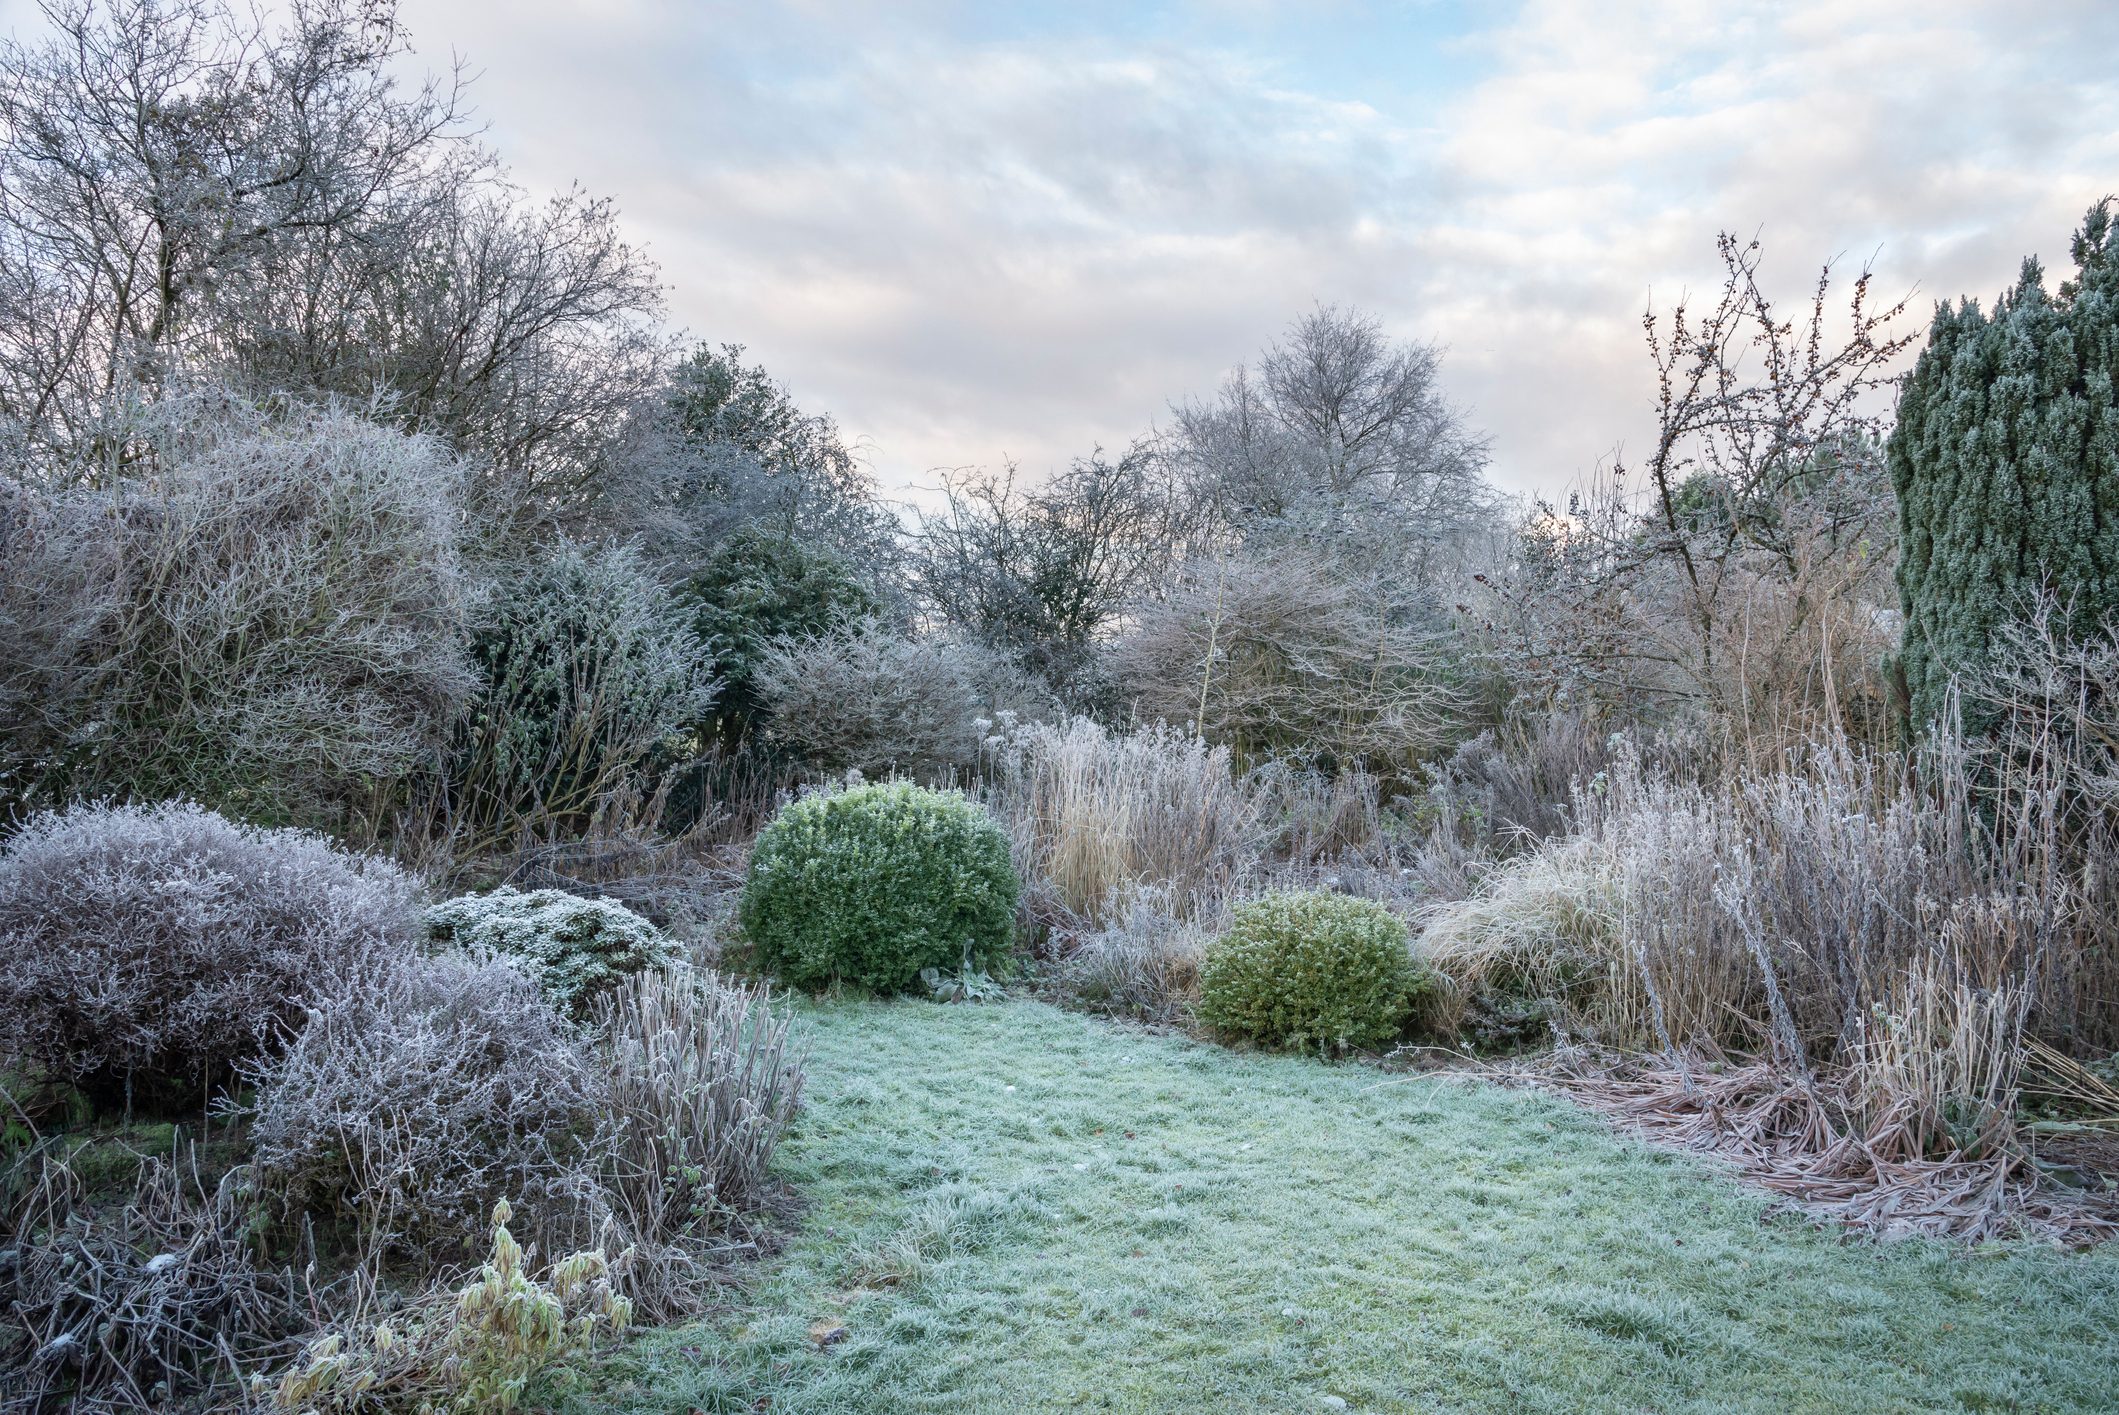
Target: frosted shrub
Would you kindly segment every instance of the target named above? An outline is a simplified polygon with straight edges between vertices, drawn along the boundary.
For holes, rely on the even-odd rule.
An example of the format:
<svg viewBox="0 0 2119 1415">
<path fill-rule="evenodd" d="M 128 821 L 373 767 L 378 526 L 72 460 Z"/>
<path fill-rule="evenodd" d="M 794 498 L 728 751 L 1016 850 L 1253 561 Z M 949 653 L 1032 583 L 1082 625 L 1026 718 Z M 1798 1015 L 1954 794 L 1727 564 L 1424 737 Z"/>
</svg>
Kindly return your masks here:
<svg viewBox="0 0 2119 1415">
<path fill-rule="evenodd" d="M 553 888 L 523 893 L 505 886 L 488 894 L 460 896 L 430 908 L 424 918 L 432 939 L 478 956 L 499 956 L 515 961 L 531 974 L 553 1007 L 576 1019 L 628 975 L 681 961 L 682 949 L 651 922 L 609 898 L 586 898 Z"/>
<path fill-rule="evenodd" d="M 159 1154 L 134 1156 L 139 1168 L 130 1195 L 89 1173 L 85 1153 L 62 1140 L 22 1145 L 11 1137 L 0 1173 L 0 1231 L 9 1235 L 0 1293 L 7 1314 L 0 1330 L 0 1409 L 94 1415 L 149 1410 L 206 1412 L 236 1410 L 227 1377 L 281 1358 L 321 1304 L 333 1301 L 346 1289 L 330 1275 L 302 1270 L 304 1253 L 268 1254 L 261 1250 L 242 1191 L 240 1169 L 222 1176 L 211 1152 L 190 1139 L 172 1139 Z"/>
<path fill-rule="evenodd" d="M 473 684 L 465 658 L 466 591 L 458 540 L 464 472 L 437 441 L 393 431 L 341 410 L 301 410 L 276 422 L 259 409 L 211 391 L 171 399 L 122 433 L 149 448 L 123 480 L 40 493 L 0 482 L 0 701 L 9 729 L 0 735 L 0 796 L 43 802 L 109 791 L 150 799 L 181 794 L 255 818 L 336 821 L 439 760 L 449 725 Z"/>
<path fill-rule="evenodd" d="M 1269 759 L 1342 764 L 1358 761 L 1385 773 L 1401 771 L 1447 744 L 1465 713 L 1451 647 L 1444 638 L 1361 594 L 1315 558 L 1293 553 L 1193 565 L 1164 595 L 1137 608 L 1127 632 L 1112 646 L 1111 663 L 1119 692 L 1140 718 L 1186 724 L 1248 766 Z"/>
<path fill-rule="evenodd" d="M 1399 1036 L 1427 979 L 1413 963 L 1405 924 L 1381 904 L 1318 891 L 1274 893 L 1235 907 L 1229 930 L 1206 947 L 1200 981 L 1199 1019 L 1218 1032 L 1297 1049 L 1333 1051 L 1382 1046 Z"/>
<path fill-rule="evenodd" d="M 875 777 L 895 772 L 933 782 L 977 763 L 989 722 L 1002 712 L 1034 714 L 1050 706 L 1049 698 L 998 652 L 975 644 L 905 637 L 868 620 L 820 635 L 782 639 L 760 651 L 755 671 L 758 691 L 769 712 L 771 739 L 826 772 L 858 771 Z"/>
<path fill-rule="evenodd" d="M 519 831 L 583 823 L 612 792 L 632 779 L 657 751 L 707 715 L 716 692 L 685 607 L 657 581 L 640 555 L 629 548 L 594 549 L 565 543 L 500 585 L 473 627 L 471 654 L 480 682 L 457 740 L 454 789 L 459 816 L 486 833 L 475 845 L 510 844 Z"/>
<path fill-rule="evenodd" d="M 569 1028 L 525 976 L 507 963 L 448 957 L 415 960 L 373 978 L 342 980 L 284 1055 L 251 1069 L 257 1095 L 252 1127 L 255 1183 L 269 1215 L 296 1225 L 304 1213 L 349 1220 L 365 1250 L 433 1264 L 462 1258 L 479 1236 L 488 1204 L 500 1196 L 517 1198 L 554 1233 L 570 1233 L 594 1201 L 596 1142 L 602 1095 L 592 1063 Z"/>
<path fill-rule="evenodd" d="M 0 851 L 0 1035 L 23 1057 L 108 1098 L 123 1090 L 174 1090 L 188 1101 L 265 1047 L 280 1027 L 296 1022 L 320 975 L 354 971 L 411 949 L 418 934 L 413 883 L 387 862 L 345 854 L 317 835 L 239 825 L 194 804 L 171 803 L 152 807 L 90 805 L 34 816 Z"/>
<path fill-rule="evenodd" d="M 1008 952 L 1019 888 L 1006 835 L 982 808 L 960 795 L 893 782 L 813 795 L 788 805 L 758 837 L 740 907 L 740 924 L 762 966 L 794 986 L 817 988 L 842 979 L 884 992 L 913 988 L 922 970 L 989 969 Z"/>
</svg>

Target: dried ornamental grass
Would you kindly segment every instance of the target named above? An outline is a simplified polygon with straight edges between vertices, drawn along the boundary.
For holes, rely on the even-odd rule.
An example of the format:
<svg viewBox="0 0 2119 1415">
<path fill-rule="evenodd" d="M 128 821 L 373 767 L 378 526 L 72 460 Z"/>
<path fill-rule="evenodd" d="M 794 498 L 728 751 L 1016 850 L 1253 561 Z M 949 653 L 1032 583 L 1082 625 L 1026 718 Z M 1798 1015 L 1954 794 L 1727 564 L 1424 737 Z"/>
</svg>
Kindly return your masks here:
<svg viewBox="0 0 2119 1415">
<path fill-rule="evenodd" d="M 1126 908 L 1130 893 L 1146 884 L 1173 890 L 1179 899 L 1224 895 L 1256 859 L 1266 840 L 1261 800 L 1234 771 L 1228 750 L 1161 725 L 1124 735 L 1079 718 L 1064 727 L 1036 723 L 1004 733 L 989 748 L 986 764 L 988 802 L 1010 829 L 1017 865 L 1025 879 L 1047 882 L 1065 912 L 1094 928 Z"/>
<path fill-rule="evenodd" d="M 768 1164 L 799 1104 L 804 1070 L 789 1041 L 790 1017 L 773 1012 L 766 986 L 744 987 L 709 973 L 675 968 L 645 972 L 622 981 L 598 1015 L 605 1042 L 607 1145 L 604 1161 L 605 1199 L 630 1243 L 637 1247 L 631 1291 L 649 1315 L 666 1316 L 686 1309 L 697 1295 L 693 1278 L 704 1260 L 740 1241 L 743 1224 L 766 1205 L 770 1192 Z"/>
</svg>

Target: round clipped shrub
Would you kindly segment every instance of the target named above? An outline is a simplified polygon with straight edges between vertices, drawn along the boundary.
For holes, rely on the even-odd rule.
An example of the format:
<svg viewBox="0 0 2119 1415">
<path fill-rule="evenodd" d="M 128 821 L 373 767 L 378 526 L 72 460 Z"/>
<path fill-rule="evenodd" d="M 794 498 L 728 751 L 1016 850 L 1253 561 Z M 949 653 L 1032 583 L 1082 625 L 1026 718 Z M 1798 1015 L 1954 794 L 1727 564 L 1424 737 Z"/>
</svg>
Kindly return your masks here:
<svg viewBox="0 0 2119 1415">
<path fill-rule="evenodd" d="M 147 807 L 87 805 L 35 816 L 0 849 L 0 1034 L 10 1051 L 104 1100 L 198 1099 L 201 1087 L 219 1081 L 298 1021 L 319 977 L 351 971 L 380 956 L 407 956 L 417 946 L 418 906 L 413 882 L 387 862 L 346 853 L 313 833 L 245 827 L 196 805 L 178 802 Z"/>
<path fill-rule="evenodd" d="M 487 894 L 459 896 L 432 907 L 424 917 L 432 940 L 480 956 L 500 956 L 516 962 L 530 974 L 553 1007 L 578 1020 L 626 976 L 682 961 L 682 948 L 654 924 L 609 898 L 588 898 L 552 888 L 523 892 L 504 886 Z"/>
<path fill-rule="evenodd" d="M 844 980 L 880 991 L 903 991 L 916 984 L 922 969 L 983 969 L 998 963 L 1009 947 L 1019 885 L 1005 833 L 982 808 L 960 795 L 891 782 L 808 796 L 785 807 L 757 838 L 739 912 L 740 925 L 761 966 L 791 985 L 813 988 Z"/>
<path fill-rule="evenodd" d="M 1412 960 L 1406 924 L 1378 903 L 1317 891 L 1274 893 L 1236 907 L 1229 931 L 1208 945 L 1201 968 L 1199 1018 L 1213 1030 L 1270 1045 L 1326 1052 L 1383 1045 L 1398 1036 L 1426 980 Z"/>
</svg>

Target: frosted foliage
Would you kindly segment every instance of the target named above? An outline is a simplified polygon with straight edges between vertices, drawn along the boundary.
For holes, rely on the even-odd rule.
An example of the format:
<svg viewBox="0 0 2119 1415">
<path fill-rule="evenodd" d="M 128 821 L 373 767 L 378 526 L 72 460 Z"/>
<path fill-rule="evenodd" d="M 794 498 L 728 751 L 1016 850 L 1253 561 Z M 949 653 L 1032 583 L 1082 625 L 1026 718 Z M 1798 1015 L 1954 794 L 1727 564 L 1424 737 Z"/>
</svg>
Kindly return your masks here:
<svg viewBox="0 0 2119 1415">
<path fill-rule="evenodd" d="M 0 1033 L 9 1048 L 62 1075 L 93 1085 L 202 1084 L 258 1051 L 279 1025 L 300 1019 L 302 1001 L 321 973 L 409 951 L 418 924 L 413 883 L 389 863 L 343 853 L 319 835 L 239 825 L 194 804 L 171 803 L 153 807 L 83 806 L 33 817 L 0 851 Z"/>
<path fill-rule="evenodd" d="M 600 1083 L 580 1043 L 520 970 L 502 960 L 418 959 L 367 978 L 340 978 L 286 1055 L 251 1071 L 258 1095 L 252 1126 L 255 1183 L 268 1215 L 297 1226 L 305 1212 L 349 1217 L 363 1246 L 378 1253 L 435 1263 L 460 1258 L 480 1239 L 488 1206 L 503 1196 L 521 1204 L 551 1239 L 594 1212 Z"/>
<path fill-rule="evenodd" d="M 210 389 L 169 400 L 126 432 L 153 450 L 125 481 L 45 492 L 0 473 L 0 703 L 10 727 L 0 738 L 0 793 L 39 802 L 112 791 L 154 799 L 182 795 L 253 817 L 323 823 L 370 799 L 378 786 L 429 773 L 473 681 L 465 657 L 466 580 L 459 547 L 464 471 L 433 439 L 406 436 L 344 411 L 312 411 L 272 420 L 264 410 Z"/>
<path fill-rule="evenodd" d="M 609 898 L 587 898 L 552 888 L 526 892 L 504 887 L 484 895 L 465 895 L 432 907 L 424 918 L 434 940 L 452 944 L 475 956 L 498 956 L 517 961 L 556 1008 L 579 1017 L 591 1001 L 607 993 L 629 974 L 682 961 L 682 949 L 654 924 Z"/>
</svg>

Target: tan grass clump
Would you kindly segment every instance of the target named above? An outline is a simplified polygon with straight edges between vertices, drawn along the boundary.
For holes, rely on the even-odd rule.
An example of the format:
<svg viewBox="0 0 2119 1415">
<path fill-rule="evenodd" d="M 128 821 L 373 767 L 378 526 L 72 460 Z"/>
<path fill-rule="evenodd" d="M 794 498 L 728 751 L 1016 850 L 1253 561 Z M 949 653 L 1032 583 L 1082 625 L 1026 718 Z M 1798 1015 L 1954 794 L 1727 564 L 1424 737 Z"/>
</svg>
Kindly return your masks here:
<svg viewBox="0 0 2119 1415">
<path fill-rule="evenodd" d="M 1600 998 L 1623 970 L 1619 934 L 1621 903 L 1616 861 L 1597 841 L 1572 839 L 1548 844 L 1495 868 L 1472 897 L 1433 906 L 1424 912 L 1416 952 L 1441 981 L 1428 1000 L 1424 1021 L 1433 1030 L 1452 1034 L 1461 1025 L 1467 1005 L 1475 994 L 1503 992 L 1564 1002 L 1599 1013 L 1610 1010 Z"/>
<path fill-rule="evenodd" d="M 994 740 L 987 757 L 987 799 L 1011 832 L 1018 872 L 1027 880 L 1045 881 L 1062 909 L 1092 926 L 1105 924 L 1144 883 L 1165 886 L 1184 898 L 1224 894 L 1261 849 L 1264 826 L 1259 801 L 1233 769 L 1229 752 L 1164 725 L 1121 734 L 1080 718 L 1064 726 L 1035 724 L 1015 729 Z"/>
</svg>

